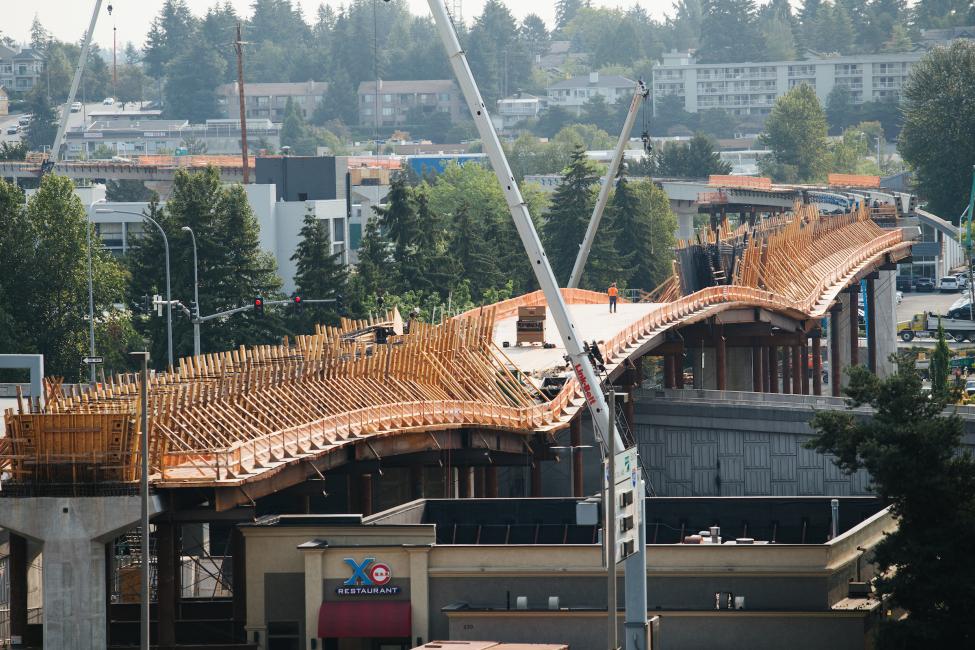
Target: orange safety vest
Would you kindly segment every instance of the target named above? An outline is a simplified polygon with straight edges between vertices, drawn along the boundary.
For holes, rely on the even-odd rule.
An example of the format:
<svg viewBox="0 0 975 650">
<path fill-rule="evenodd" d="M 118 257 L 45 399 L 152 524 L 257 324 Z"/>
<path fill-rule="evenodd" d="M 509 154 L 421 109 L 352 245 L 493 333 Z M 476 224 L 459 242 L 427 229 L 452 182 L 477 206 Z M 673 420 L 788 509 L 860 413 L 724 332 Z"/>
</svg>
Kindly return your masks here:
<svg viewBox="0 0 975 650">
<path fill-rule="evenodd" d="M 617 297 L 618 295 L 618 291 L 617 287 L 613 286 L 610 286 L 608 290 L 608 295 L 611 297 Z"/>
</svg>

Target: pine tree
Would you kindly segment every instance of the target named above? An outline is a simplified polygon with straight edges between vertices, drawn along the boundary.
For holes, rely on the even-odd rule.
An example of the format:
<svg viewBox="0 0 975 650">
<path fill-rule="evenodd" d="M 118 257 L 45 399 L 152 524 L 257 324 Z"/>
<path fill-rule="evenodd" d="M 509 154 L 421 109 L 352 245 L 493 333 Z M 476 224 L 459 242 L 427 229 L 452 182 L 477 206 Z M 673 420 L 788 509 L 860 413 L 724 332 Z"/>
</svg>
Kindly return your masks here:
<svg viewBox="0 0 975 650">
<path fill-rule="evenodd" d="M 328 227 L 329 221 L 317 219 L 309 213 L 305 218 L 300 234 L 301 239 L 291 260 L 296 262 L 296 273 L 295 277 L 296 293 L 306 300 L 334 299 L 345 294 L 348 277 L 347 269 L 341 260 L 342 252 L 333 253 Z M 338 310 L 335 304 L 320 304 L 309 303 L 304 306 L 302 312 L 293 317 L 296 327 L 296 331 L 309 333 L 314 323 L 338 324 Z"/>
<path fill-rule="evenodd" d="M 557 0 L 556 5 L 556 30 L 560 32 L 564 30 L 569 23 L 574 19 L 583 6 L 583 0 Z"/>
<path fill-rule="evenodd" d="M 424 184 L 414 190 L 417 229 L 416 248 L 414 255 L 414 272 L 409 277 L 409 288 L 415 291 L 434 292 L 445 298 L 451 286 L 455 283 L 458 276 L 456 264 L 447 252 L 447 237 L 441 217 L 432 211 L 429 202 L 428 187 Z"/>
<path fill-rule="evenodd" d="M 486 230 L 481 222 L 474 216 L 466 204 L 460 208 L 453 218 L 453 235 L 450 241 L 449 254 L 456 263 L 464 277 L 470 280 L 472 297 L 476 300 L 481 299 L 486 290 L 501 286 L 503 277 L 495 251 L 489 243 Z"/>
<path fill-rule="evenodd" d="M 350 311 L 355 314 L 364 314 L 363 302 L 372 300 L 378 295 L 388 293 L 393 286 L 394 276 L 394 266 L 389 251 L 389 245 L 381 232 L 379 216 L 367 220 L 366 227 L 357 252 L 358 258 L 354 274 L 349 278 Z"/>
<path fill-rule="evenodd" d="M 543 229 L 546 252 L 557 280 L 561 283 L 567 282 L 584 236 L 592 210 L 594 199 L 594 186 L 597 181 L 596 170 L 587 158 L 585 149 L 580 145 L 575 147 L 561 184 L 553 196 L 552 207 L 547 214 Z"/>
<path fill-rule="evenodd" d="M 951 353 L 945 337 L 945 332 L 939 318 L 937 334 L 937 342 L 930 363 L 930 375 L 932 395 L 939 399 L 948 399 L 950 386 L 949 382 Z"/>
<path fill-rule="evenodd" d="M 287 146 L 291 148 L 291 153 L 297 155 L 316 155 L 317 142 L 311 129 L 307 124 L 303 115 L 295 102 L 289 97 L 286 104 L 284 116 L 280 134 L 280 140 L 282 147 Z"/>
<path fill-rule="evenodd" d="M 414 259 L 417 248 L 419 233 L 415 204 L 411 190 L 402 175 L 398 175 L 392 180 L 386 207 L 375 207 L 374 210 L 378 216 L 385 238 L 393 245 L 394 279 L 392 285 L 398 290 L 409 287 L 415 274 Z"/>
<path fill-rule="evenodd" d="M 40 151 L 45 147 L 52 147 L 57 131 L 57 124 L 58 118 L 47 94 L 37 87 L 29 95 L 27 101 L 28 111 L 33 115 L 27 127 L 24 139 L 31 151 Z"/>
</svg>

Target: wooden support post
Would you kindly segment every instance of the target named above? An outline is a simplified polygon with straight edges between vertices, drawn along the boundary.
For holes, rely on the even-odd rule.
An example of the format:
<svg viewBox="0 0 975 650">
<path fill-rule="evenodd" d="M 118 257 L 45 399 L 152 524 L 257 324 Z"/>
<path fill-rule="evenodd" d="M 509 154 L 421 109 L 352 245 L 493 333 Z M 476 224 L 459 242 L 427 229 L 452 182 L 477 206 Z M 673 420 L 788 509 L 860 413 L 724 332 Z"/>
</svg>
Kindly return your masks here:
<svg viewBox="0 0 975 650">
<path fill-rule="evenodd" d="M 859 364 L 859 322 L 858 318 L 859 308 L 859 285 L 855 283 L 850 288 L 850 298 L 849 321 L 851 334 L 850 339 L 850 365 L 854 366 Z"/>
<path fill-rule="evenodd" d="M 498 469 L 497 465 L 492 464 L 485 467 L 485 498 L 498 498 Z"/>
<path fill-rule="evenodd" d="M 877 353 L 877 333 L 876 318 L 875 281 L 872 277 L 866 280 L 866 313 L 868 356 L 868 366 L 870 371 L 875 374 L 877 373 L 878 364 Z"/>
<path fill-rule="evenodd" d="M 410 465 L 410 495 L 412 500 L 415 500 L 424 498 L 424 466 L 420 463 L 415 463 Z"/>
<path fill-rule="evenodd" d="M 582 497 L 584 488 L 583 485 L 583 457 L 583 451 L 580 447 L 582 443 L 582 437 L 581 416 L 579 414 L 570 421 L 570 442 L 572 457 L 572 469 L 573 473 L 572 482 L 573 487 L 572 494 L 575 497 Z"/>
<path fill-rule="evenodd" d="M 809 367 L 809 347 L 807 343 L 800 346 L 801 373 L 801 385 L 802 394 L 806 395 L 810 394 Z"/>
<path fill-rule="evenodd" d="M 757 346 L 753 346 L 752 349 L 751 361 L 752 367 L 753 391 L 756 392 L 762 392 L 763 388 L 762 356 L 761 352 L 761 348 Z"/>
<path fill-rule="evenodd" d="M 23 640 L 27 633 L 28 611 L 28 575 L 27 542 L 26 538 L 11 532 L 9 536 L 9 606 L 10 636 L 20 636 Z"/>
<path fill-rule="evenodd" d="M 726 390 L 726 340 L 724 336 L 723 327 L 719 325 L 715 335 L 715 355 L 716 389 L 722 391 Z M 632 403 L 632 393 L 630 401 Z M 633 426 L 631 422 L 631 431 Z"/>
<path fill-rule="evenodd" d="M 813 394 L 819 396 L 822 394 L 822 368 L 821 345 L 821 331 L 817 329 L 812 332 L 812 352 Z"/>
<path fill-rule="evenodd" d="M 792 391 L 792 352 L 793 346 L 786 345 L 782 349 L 782 390 L 783 394 L 790 394 Z"/>
<path fill-rule="evenodd" d="M 770 392 L 769 358 L 769 350 L 768 346 L 762 345 L 759 346 L 760 354 L 760 362 L 762 374 L 762 392 Z"/>
<path fill-rule="evenodd" d="M 373 500 L 372 475 L 368 473 L 364 473 L 359 476 L 358 486 L 359 490 L 359 511 L 364 517 L 373 514 Z"/>
<path fill-rule="evenodd" d="M 778 362 L 778 350 L 777 346 L 771 345 L 767 347 L 767 364 L 769 376 L 769 392 L 774 393 L 779 393 Z"/>
<path fill-rule="evenodd" d="M 795 395 L 802 395 L 802 349 L 797 345 L 793 345 L 789 352 L 792 356 L 792 393 Z"/>
<path fill-rule="evenodd" d="M 841 393 L 841 385 L 842 369 L 840 361 L 840 338 L 839 331 L 841 314 L 838 306 L 830 310 L 830 321 L 829 325 L 830 335 L 830 341 L 829 348 L 830 356 L 829 379 L 832 397 L 840 397 Z"/>
<path fill-rule="evenodd" d="M 177 524 L 166 518 L 156 519 L 157 557 L 157 631 L 158 645 L 161 650 L 170 650 L 175 647 L 176 639 L 175 633 L 177 597 L 176 582 L 176 572 L 181 563 L 177 561 L 178 554 L 176 539 Z"/>
</svg>

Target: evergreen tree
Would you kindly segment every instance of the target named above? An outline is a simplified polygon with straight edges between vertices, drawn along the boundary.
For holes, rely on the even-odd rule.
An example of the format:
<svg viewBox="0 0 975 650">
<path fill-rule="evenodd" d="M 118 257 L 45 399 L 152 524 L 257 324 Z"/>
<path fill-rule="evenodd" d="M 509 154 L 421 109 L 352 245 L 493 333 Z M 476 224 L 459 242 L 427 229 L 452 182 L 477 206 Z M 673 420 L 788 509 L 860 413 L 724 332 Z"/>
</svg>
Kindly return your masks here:
<svg viewBox="0 0 975 650">
<path fill-rule="evenodd" d="M 380 229 L 380 217 L 368 218 L 358 252 L 358 259 L 354 273 L 349 280 L 350 292 L 352 300 L 350 306 L 353 313 L 364 314 L 363 301 L 375 301 L 376 296 L 386 293 L 392 286 L 394 271 L 393 263 L 389 253 L 389 246 Z"/>
<path fill-rule="evenodd" d="M 529 54 L 534 62 L 536 56 L 544 55 L 548 49 L 550 36 L 543 20 L 536 14 L 533 13 L 526 16 L 523 20 L 520 29 L 520 37 L 525 43 Z"/>
<path fill-rule="evenodd" d="M 223 186 L 216 168 L 208 168 L 191 174 L 180 169 L 175 176 L 173 190 L 163 210 L 156 203 L 150 204 L 150 214 L 166 232 L 170 241 L 172 298 L 188 305 L 193 295 L 193 250 L 190 234 L 180 229 L 188 225 L 195 233 L 198 248 L 200 311 L 205 315 L 251 304 L 256 296 L 272 299 L 279 296 L 281 281 L 277 276 L 273 257 L 260 249 L 258 225 L 241 185 Z M 235 315 L 225 320 L 210 321 L 202 326 L 202 342 L 205 350 L 218 350 L 273 341 L 286 332 L 279 310 L 271 308 L 262 319 L 250 312 Z M 131 295 L 164 294 L 165 279 L 162 238 L 154 227 L 147 225 L 144 236 L 137 240 L 128 257 L 132 276 Z M 153 360 L 160 366 L 165 365 L 166 353 L 165 319 L 152 316 L 137 326 L 153 340 Z M 174 311 L 173 334 L 175 356 L 192 353 L 192 325 Z"/>
<path fill-rule="evenodd" d="M 553 196 L 552 205 L 546 216 L 543 228 L 546 252 L 557 280 L 561 283 L 567 282 L 584 236 L 592 210 L 594 201 L 594 187 L 598 179 L 595 168 L 587 158 L 585 149 L 581 146 L 577 146 L 572 153 L 571 159 L 560 185 Z"/>
<path fill-rule="evenodd" d="M 169 63 L 185 50 L 197 26 L 197 20 L 190 11 L 185 0 L 165 0 L 159 14 L 152 22 L 147 38 L 143 58 L 147 74 L 153 78 L 160 79 L 166 75 Z"/>
<path fill-rule="evenodd" d="M 556 0 L 556 31 L 562 32 L 577 15 L 584 5 L 583 0 Z"/>
<path fill-rule="evenodd" d="M 52 147 L 57 133 L 58 119 L 49 97 L 37 86 L 27 97 L 27 110 L 31 113 L 32 117 L 26 129 L 24 140 L 31 151 L 41 151 L 46 147 Z"/>
<path fill-rule="evenodd" d="M 194 32 L 188 41 L 183 43 L 183 49 L 167 67 L 167 80 L 165 86 L 165 98 L 164 115 L 174 119 L 186 119 L 193 123 L 203 123 L 208 119 L 217 117 L 219 113 L 216 90 L 225 77 L 226 62 L 217 51 L 215 44 L 207 43 L 199 32 Z"/>
<path fill-rule="evenodd" d="M 448 290 L 455 284 L 460 274 L 454 259 L 450 255 L 448 249 L 448 239 L 442 217 L 431 210 L 427 185 L 423 183 L 413 191 L 416 208 L 416 226 L 417 230 L 414 272 L 409 278 L 409 286 L 412 290 L 439 294 L 442 298 L 446 298 Z"/>
<path fill-rule="evenodd" d="M 393 258 L 395 273 L 395 292 L 409 287 L 416 270 L 414 265 L 418 242 L 419 232 L 415 203 L 410 189 L 402 175 L 398 175 L 392 180 L 386 207 L 375 207 L 384 235 L 393 247 Z"/>
<path fill-rule="evenodd" d="M 937 342 L 931 357 L 929 373 L 930 377 L 932 394 L 938 399 L 948 400 L 951 396 L 950 391 L 951 386 L 949 381 L 951 352 L 945 337 L 945 331 L 939 318 L 937 334 Z"/>
<path fill-rule="evenodd" d="M 701 42 L 696 54 L 697 60 L 702 63 L 721 62 L 754 61 L 759 59 L 757 45 L 761 39 L 756 23 L 754 0 L 707 0 L 704 4 L 704 10 L 701 26 Z"/>
<path fill-rule="evenodd" d="M 453 217 L 453 225 L 449 248 L 449 254 L 465 278 L 469 280 L 472 297 L 479 301 L 487 290 L 501 286 L 505 277 L 499 266 L 495 250 L 490 246 L 488 235 L 482 223 L 474 216 L 468 206 L 463 205 Z"/>
<path fill-rule="evenodd" d="M 672 266 L 677 220 L 670 207 L 669 199 L 664 191 L 651 181 L 625 182 L 622 187 L 617 186 L 612 208 L 618 231 L 616 248 L 621 259 L 629 262 L 630 274 L 627 281 L 629 287 L 649 291 L 655 288 L 672 274 Z"/>
<path fill-rule="evenodd" d="M 675 12 L 673 18 L 667 17 L 668 35 L 670 39 L 669 47 L 680 51 L 696 50 L 700 42 L 704 9 L 702 0 L 678 0 L 674 4 Z"/>
<path fill-rule="evenodd" d="M 42 54 L 45 52 L 47 45 L 51 39 L 51 35 L 42 24 L 37 14 L 35 14 L 30 30 L 30 44 L 31 48 Z"/>
<path fill-rule="evenodd" d="M 280 141 L 282 146 L 290 146 L 292 154 L 307 156 L 317 154 L 317 141 L 312 128 L 308 126 L 300 109 L 290 96 L 286 103 L 284 116 L 280 134 Z"/>
<path fill-rule="evenodd" d="M 953 398 L 924 389 L 913 359 L 900 358 L 896 373 L 882 380 L 861 365 L 849 369 L 850 382 L 845 391 L 851 408 L 869 407 L 870 417 L 844 411 L 820 411 L 811 422 L 816 432 L 807 447 L 834 456 L 837 467 L 848 474 L 862 469 L 869 473 L 872 493 L 890 507 L 897 524 L 872 549 L 876 568 L 872 582 L 887 611 L 903 611 L 903 615 L 882 617 L 876 647 L 890 649 L 969 647 L 975 642 L 975 621 L 970 614 L 975 604 L 975 566 L 971 561 L 971 536 L 975 534 L 975 462 L 970 451 L 963 447 L 964 424 L 958 415 L 948 410 Z"/>
<path fill-rule="evenodd" d="M 295 286 L 297 294 L 308 300 L 334 299 L 345 294 L 348 277 L 348 272 L 342 261 L 342 252 L 332 253 L 332 246 L 329 234 L 329 221 L 317 219 L 310 212 L 305 218 L 300 234 L 301 239 L 291 260 L 296 262 Z M 336 304 L 311 304 L 305 305 L 300 313 L 294 315 L 295 329 L 298 332 L 310 333 L 315 323 L 338 324 L 338 312 Z"/>
</svg>

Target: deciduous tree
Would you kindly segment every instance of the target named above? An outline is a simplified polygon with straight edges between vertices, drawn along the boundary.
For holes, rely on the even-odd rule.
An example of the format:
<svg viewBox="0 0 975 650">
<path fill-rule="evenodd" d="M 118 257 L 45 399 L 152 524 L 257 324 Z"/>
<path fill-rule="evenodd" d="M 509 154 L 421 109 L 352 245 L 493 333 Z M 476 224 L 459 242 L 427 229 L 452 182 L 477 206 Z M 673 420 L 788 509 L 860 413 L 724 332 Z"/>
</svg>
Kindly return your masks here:
<svg viewBox="0 0 975 650">
<path fill-rule="evenodd" d="M 777 99 L 766 122 L 765 131 L 759 139 L 773 153 L 760 163 L 764 172 L 781 181 L 815 181 L 823 178 L 827 170 L 827 148 L 826 144 L 827 124 L 825 114 L 813 88 L 807 84 L 800 84 Z"/>
</svg>

